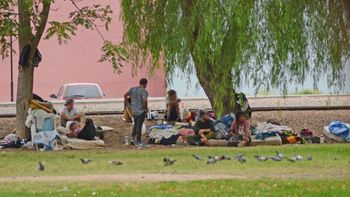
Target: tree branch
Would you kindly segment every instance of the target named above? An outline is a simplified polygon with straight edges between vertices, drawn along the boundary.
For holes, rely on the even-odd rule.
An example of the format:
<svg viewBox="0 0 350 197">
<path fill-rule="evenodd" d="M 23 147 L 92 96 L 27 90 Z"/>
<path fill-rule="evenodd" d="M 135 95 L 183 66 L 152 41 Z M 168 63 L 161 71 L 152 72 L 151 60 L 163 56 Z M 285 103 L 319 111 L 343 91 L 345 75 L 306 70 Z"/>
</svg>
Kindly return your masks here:
<svg viewBox="0 0 350 197">
<path fill-rule="evenodd" d="M 38 45 L 45 29 L 47 22 L 50 10 L 51 2 L 52 1 L 43 1 L 43 7 L 42 12 L 41 10 L 39 17 L 40 15 L 40 23 L 37 29 L 37 31 L 33 39 L 32 46 L 33 48 L 37 48 Z"/>
<path fill-rule="evenodd" d="M 103 41 L 105 42 L 106 40 L 96 24 L 91 20 L 88 18 L 89 22 L 95 27 L 95 29 L 100 36 Z M 80 12 L 81 12 L 81 10 L 74 0 L 70 0 L 76 9 Z"/>
</svg>

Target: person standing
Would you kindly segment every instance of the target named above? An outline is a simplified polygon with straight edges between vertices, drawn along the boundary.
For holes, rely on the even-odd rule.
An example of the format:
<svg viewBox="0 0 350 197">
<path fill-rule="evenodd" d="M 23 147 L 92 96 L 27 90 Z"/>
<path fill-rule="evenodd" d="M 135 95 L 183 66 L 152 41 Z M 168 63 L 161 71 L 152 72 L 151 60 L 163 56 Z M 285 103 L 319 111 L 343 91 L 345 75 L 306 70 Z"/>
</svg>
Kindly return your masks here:
<svg viewBox="0 0 350 197">
<path fill-rule="evenodd" d="M 134 122 L 134 123 L 131 136 L 132 138 L 130 142 L 137 145 L 142 143 L 141 142 L 142 128 L 146 115 L 148 111 L 148 93 L 146 89 L 148 81 L 144 78 L 142 78 L 139 82 L 139 86 L 131 88 L 124 96 L 126 106 L 131 105 L 131 109 L 133 114 Z M 131 99 L 131 104 L 127 103 L 128 97 Z"/>
</svg>

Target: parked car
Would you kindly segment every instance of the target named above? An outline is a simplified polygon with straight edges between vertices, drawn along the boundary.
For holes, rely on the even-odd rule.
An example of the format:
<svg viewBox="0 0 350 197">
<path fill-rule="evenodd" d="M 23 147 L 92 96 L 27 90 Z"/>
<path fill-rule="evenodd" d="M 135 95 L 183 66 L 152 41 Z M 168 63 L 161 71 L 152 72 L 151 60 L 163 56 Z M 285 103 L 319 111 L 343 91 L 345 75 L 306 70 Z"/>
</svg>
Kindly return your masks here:
<svg viewBox="0 0 350 197">
<path fill-rule="evenodd" d="M 69 83 L 62 86 L 61 86 L 57 94 L 51 94 L 50 97 L 56 99 L 60 100 L 64 100 L 68 98 L 79 99 L 100 99 L 105 97 L 105 95 L 102 91 L 99 85 L 94 83 Z"/>
</svg>

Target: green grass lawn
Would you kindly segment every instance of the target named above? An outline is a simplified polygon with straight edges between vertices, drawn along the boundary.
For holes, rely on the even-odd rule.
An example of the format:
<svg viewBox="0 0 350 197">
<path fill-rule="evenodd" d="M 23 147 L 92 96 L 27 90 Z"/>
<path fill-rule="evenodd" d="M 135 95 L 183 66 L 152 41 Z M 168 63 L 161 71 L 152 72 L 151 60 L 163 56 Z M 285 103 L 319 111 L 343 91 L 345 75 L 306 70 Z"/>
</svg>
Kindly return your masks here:
<svg viewBox="0 0 350 197">
<path fill-rule="evenodd" d="M 144 183 L 128 183 L 106 182 L 98 182 L 66 183 L 62 182 L 54 183 L 16 183 L 16 186 L 10 183 L 2 183 L 0 186 L 0 196 L 4 196 L 8 197 L 15 196 L 66 196 L 152 196 L 340 196 L 350 196 L 350 181 L 342 180 L 289 180 L 267 179 L 259 179 L 257 180 L 222 180 L 202 181 L 176 182 Z"/>
<path fill-rule="evenodd" d="M 271 173 L 276 174 L 280 173 L 289 174 L 295 174 L 302 173 L 311 174 L 345 173 L 349 175 L 350 171 L 350 145 L 339 145 L 306 145 L 284 146 L 268 146 L 241 148 L 230 148 L 222 147 L 218 148 L 210 147 L 188 148 L 168 148 L 164 149 L 119 151 L 115 150 L 111 151 L 107 150 L 79 151 L 46 152 L 26 151 L 7 151 L 0 153 L 0 177 L 9 176 L 32 176 L 55 175 L 74 175 L 97 174 L 128 173 L 204 173 L 208 174 L 227 173 L 238 175 L 261 175 Z M 293 163 L 286 161 L 277 162 L 269 161 L 262 163 L 255 160 L 252 155 L 259 154 L 273 156 L 277 150 L 287 156 L 291 156 L 297 153 L 306 156 L 312 154 L 314 161 L 304 161 Z M 210 155 L 219 156 L 224 154 L 232 157 L 239 153 L 246 153 L 247 163 L 241 164 L 234 160 L 228 161 L 221 161 L 214 165 L 206 165 L 206 156 Z M 162 160 L 163 156 L 178 160 L 174 166 L 164 167 Z M 47 167 L 44 172 L 38 172 L 37 167 L 38 161 L 43 161 Z M 125 163 L 121 166 L 112 166 L 106 161 L 116 159 Z M 94 161 L 87 165 L 81 164 L 79 158 L 88 158 Z M 191 154 L 196 154 L 200 155 L 205 159 L 202 161 L 197 161 L 192 158 Z M 339 160 L 334 160 L 335 156 Z"/>
<path fill-rule="evenodd" d="M 109 196 L 113 194 L 124 195 L 130 195 L 140 192 L 145 196 L 163 195 L 214 196 L 231 195 L 262 196 L 266 195 L 283 196 L 287 195 L 296 196 L 304 195 L 311 196 L 349 196 L 350 182 L 350 144 L 342 144 L 324 145 L 305 145 L 234 148 L 223 147 L 173 148 L 123 151 L 115 150 L 73 151 L 49 152 L 21 151 L 5 150 L 0 153 L 0 177 L 25 176 L 42 176 L 85 175 L 129 173 L 156 173 L 185 174 L 208 174 L 243 175 L 245 179 L 205 181 L 148 183 L 143 182 L 133 183 L 100 181 L 94 182 L 86 180 L 79 182 L 47 182 L 43 183 L 33 182 L 1 182 L 0 187 L 0 196 L 33 196 L 34 191 L 36 196 L 45 196 L 49 193 L 59 196 L 64 195 L 73 196 L 71 195 L 85 196 L 90 195 L 94 192 L 100 196 Z M 305 156 L 312 155 L 314 159 L 310 161 L 303 161 L 292 163 L 285 161 L 277 162 L 269 161 L 262 163 L 255 160 L 252 155 L 258 154 L 273 156 L 276 150 L 287 156 L 298 154 Z M 245 153 L 247 160 L 243 165 L 234 160 L 228 161 L 221 161 L 213 165 L 206 165 L 206 156 L 210 155 L 219 156 L 224 154 L 232 157 L 239 153 Z M 165 167 L 162 161 L 163 156 L 179 160 L 172 166 Z M 44 161 L 46 168 L 45 172 L 38 172 L 37 165 L 38 161 Z M 125 165 L 113 166 L 106 162 L 114 159 L 122 161 Z M 79 158 L 93 159 L 91 163 L 87 165 L 81 164 Z M 203 157 L 203 161 L 194 160 L 191 154 L 197 154 Z M 58 191 L 66 186 L 69 188 L 69 192 Z"/>
</svg>

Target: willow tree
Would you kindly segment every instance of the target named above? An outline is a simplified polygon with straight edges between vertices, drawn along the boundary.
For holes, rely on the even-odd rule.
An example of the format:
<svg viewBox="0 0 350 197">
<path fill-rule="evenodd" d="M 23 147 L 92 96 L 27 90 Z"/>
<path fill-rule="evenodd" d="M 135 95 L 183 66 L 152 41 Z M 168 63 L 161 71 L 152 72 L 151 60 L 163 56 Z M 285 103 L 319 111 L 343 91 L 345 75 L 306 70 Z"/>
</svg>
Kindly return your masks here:
<svg viewBox="0 0 350 197">
<path fill-rule="evenodd" d="M 0 53 L 3 59 L 8 56 L 10 48 L 9 37 L 12 36 L 18 38 L 19 48 L 18 52 L 21 53 L 26 45 L 31 50 L 24 58 L 25 65 L 18 65 L 18 82 L 16 102 L 16 124 L 17 134 L 24 138 L 26 133 L 25 123 L 29 102 L 32 97 L 34 74 L 35 66 L 33 62 L 34 55 L 43 37 L 49 39 L 53 37 L 57 39 L 60 44 L 65 43 L 76 35 L 77 29 L 82 28 L 92 30 L 96 30 L 104 41 L 101 52 L 102 56 L 100 61 L 113 61 L 115 68 L 120 70 L 120 61 L 115 61 L 121 58 L 118 55 L 119 49 L 117 45 L 109 41 L 105 40 L 99 30 L 97 25 L 101 25 L 108 30 L 108 27 L 111 22 L 111 17 L 112 11 L 110 6 L 103 6 L 95 4 L 84 6 L 79 6 L 82 0 L 72 0 L 68 1 L 74 9 L 71 13 L 67 14 L 66 19 L 61 21 L 54 21 L 49 20 L 49 14 L 53 10 L 49 8 L 58 1 L 50 0 L 0 0 Z M 61 12 L 59 9 L 54 12 Z M 42 56 L 45 58 L 45 51 Z"/>
<path fill-rule="evenodd" d="M 328 85 L 340 88 L 344 85 L 342 71 L 349 54 L 349 20 L 344 10 L 342 1 L 334 0 L 215 0 L 164 0 L 160 1 L 148 0 L 122 0 L 122 18 L 124 22 L 124 44 L 135 66 L 143 66 L 147 60 L 150 64 L 149 70 L 162 66 L 171 78 L 176 69 L 181 69 L 187 75 L 196 74 L 200 83 L 209 99 L 213 109 L 220 113 L 232 111 L 234 107 L 233 97 L 238 87 L 249 83 L 253 85 L 257 91 L 261 88 L 268 89 L 272 87 L 277 88 L 286 93 L 288 83 L 293 82 L 302 84 L 307 76 L 313 76 L 315 89 L 320 76 L 328 75 Z"/>
</svg>

